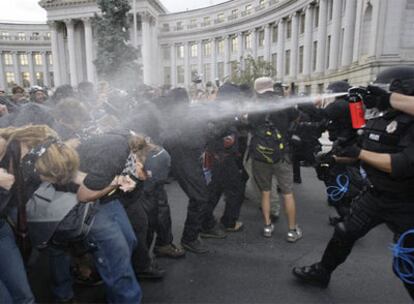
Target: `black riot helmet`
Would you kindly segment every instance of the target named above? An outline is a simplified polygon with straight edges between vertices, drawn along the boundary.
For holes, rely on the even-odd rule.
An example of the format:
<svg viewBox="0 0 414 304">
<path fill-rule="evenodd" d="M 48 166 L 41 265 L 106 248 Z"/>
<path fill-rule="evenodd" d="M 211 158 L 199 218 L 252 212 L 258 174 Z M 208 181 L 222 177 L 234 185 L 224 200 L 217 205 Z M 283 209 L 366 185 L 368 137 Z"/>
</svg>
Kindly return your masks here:
<svg viewBox="0 0 414 304">
<path fill-rule="evenodd" d="M 330 83 L 326 89 L 327 93 L 341 93 L 348 92 L 348 91 L 350 88 L 350 86 L 348 82 L 344 81 L 336 81 L 331 83 Z"/>
<path fill-rule="evenodd" d="M 375 85 L 392 92 L 400 93 L 406 95 L 414 96 L 414 66 L 399 66 L 395 67 L 389 68 L 379 73 L 374 83 Z"/>
</svg>

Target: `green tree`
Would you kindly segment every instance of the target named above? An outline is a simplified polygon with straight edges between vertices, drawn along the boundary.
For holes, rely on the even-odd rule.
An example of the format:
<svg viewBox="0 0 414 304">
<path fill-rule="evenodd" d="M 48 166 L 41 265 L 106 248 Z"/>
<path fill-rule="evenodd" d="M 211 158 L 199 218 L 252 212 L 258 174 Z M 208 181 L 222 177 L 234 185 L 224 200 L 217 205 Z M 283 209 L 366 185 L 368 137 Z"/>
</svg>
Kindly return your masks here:
<svg viewBox="0 0 414 304">
<path fill-rule="evenodd" d="M 242 62 L 243 58 L 238 62 L 235 61 L 231 63 L 232 67 L 232 74 L 231 81 L 236 84 L 247 84 L 252 87 L 253 87 L 255 79 L 259 78 L 264 76 L 274 78 L 276 75 L 276 70 L 273 66 L 271 62 L 260 60 L 255 60 L 250 54 L 244 60 L 244 68 L 242 68 Z"/>
<path fill-rule="evenodd" d="M 96 28 L 97 44 L 97 57 L 94 63 L 96 67 L 99 78 L 109 82 L 114 86 L 120 88 L 130 88 L 136 85 L 140 80 L 138 76 L 139 67 L 137 63 L 137 50 L 129 44 L 129 27 L 127 18 L 127 14 L 131 8 L 127 0 L 98 0 L 97 3 L 101 11 L 101 15 L 95 14 L 93 21 L 94 27 Z"/>
</svg>

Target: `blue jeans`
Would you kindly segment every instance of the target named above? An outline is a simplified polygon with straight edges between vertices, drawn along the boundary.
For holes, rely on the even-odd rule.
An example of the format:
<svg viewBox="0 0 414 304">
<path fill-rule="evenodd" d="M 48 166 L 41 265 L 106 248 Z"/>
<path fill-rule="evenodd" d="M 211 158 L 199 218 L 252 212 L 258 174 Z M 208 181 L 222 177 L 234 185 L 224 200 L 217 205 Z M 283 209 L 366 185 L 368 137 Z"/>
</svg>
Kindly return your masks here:
<svg viewBox="0 0 414 304">
<path fill-rule="evenodd" d="M 16 244 L 13 232 L 10 226 L 4 219 L 0 219 L 0 292 L 0 303 L 34 303 L 34 298 L 31 290 L 28 281 L 23 261 L 19 250 Z"/>
<path fill-rule="evenodd" d="M 137 240 L 124 209 L 118 199 L 98 206 L 99 210 L 95 217 L 95 221 L 88 237 L 88 241 L 97 247 L 93 254 L 96 267 L 106 286 L 107 299 L 109 303 L 140 303 L 142 295 L 140 287 L 136 279 L 134 271 L 132 267 L 131 260 L 132 253 L 137 244 Z M 53 292 L 58 299 L 67 299 L 73 296 L 72 285 L 72 281 L 69 270 L 70 266 L 70 259 L 63 251 L 51 249 L 50 254 L 53 281 Z"/>
</svg>

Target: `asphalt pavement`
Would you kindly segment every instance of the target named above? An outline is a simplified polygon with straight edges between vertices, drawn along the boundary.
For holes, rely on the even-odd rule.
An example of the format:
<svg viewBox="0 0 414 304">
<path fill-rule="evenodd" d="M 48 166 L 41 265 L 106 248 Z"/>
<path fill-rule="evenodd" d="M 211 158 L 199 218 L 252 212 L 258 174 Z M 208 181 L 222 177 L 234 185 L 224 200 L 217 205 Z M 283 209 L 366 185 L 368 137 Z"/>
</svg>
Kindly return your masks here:
<svg viewBox="0 0 414 304">
<path fill-rule="evenodd" d="M 347 261 L 336 270 L 327 289 L 301 285 L 291 274 L 292 267 L 298 265 L 307 265 L 319 260 L 333 231 L 332 227 L 328 225 L 328 215 L 335 212 L 327 206 L 324 186 L 316 177 L 314 170 L 310 168 L 302 168 L 302 184 L 294 185 L 297 204 L 298 222 L 303 231 L 303 238 L 296 243 L 292 244 L 286 241 L 287 224 L 284 215 L 276 222 L 274 235 L 270 238 L 263 238 L 262 233 L 263 226 L 259 202 L 245 200 L 240 218 L 245 224 L 244 231 L 229 234 L 225 240 L 205 240 L 211 251 L 207 254 L 199 255 L 188 253 L 182 260 L 158 259 L 158 263 L 168 272 L 162 281 L 142 281 L 141 285 L 144 293 L 143 303 L 376 303 L 412 303 L 402 284 L 394 275 L 391 268 L 392 254 L 389 248 L 392 243 L 392 233 L 384 226 L 378 227 L 358 242 Z M 175 243 L 179 243 L 186 214 L 187 198 L 175 182 L 167 186 L 172 215 Z M 51 302 L 46 258 L 42 255 L 30 271 L 31 283 L 39 303 Z M 104 302 L 104 287 L 84 288 L 76 287 L 77 303 Z M 221 202 L 216 211 L 217 217 L 221 215 L 225 203 Z"/>
</svg>

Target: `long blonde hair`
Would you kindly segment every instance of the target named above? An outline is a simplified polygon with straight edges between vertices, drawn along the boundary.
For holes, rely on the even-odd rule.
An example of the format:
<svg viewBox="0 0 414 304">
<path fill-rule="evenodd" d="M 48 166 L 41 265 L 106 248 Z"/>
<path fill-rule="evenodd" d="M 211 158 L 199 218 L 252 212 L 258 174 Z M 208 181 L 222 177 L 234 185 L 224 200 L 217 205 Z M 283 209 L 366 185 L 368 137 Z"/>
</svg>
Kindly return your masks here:
<svg viewBox="0 0 414 304">
<path fill-rule="evenodd" d="M 38 173 L 52 183 L 61 184 L 66 184 L 70 182 L 75 175 L 79 167 L 79 157 L 76 151 L 72 148 L 62 143 L 54 143 L 49 146 L 44 154 L 38 158 L 35 164 L 35 167 Z M 12 127 L 0 129 L 0 136 L 6 140 L 8 146 L 12 141 L 16 141 L 25 145 L 30 149 L 31 149 L 51 138 L 59 139 L 57 133 L 49 127 L 45 125 L 32 125 L 19 128 Z"/>
</svg>

